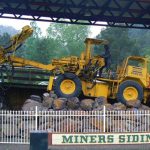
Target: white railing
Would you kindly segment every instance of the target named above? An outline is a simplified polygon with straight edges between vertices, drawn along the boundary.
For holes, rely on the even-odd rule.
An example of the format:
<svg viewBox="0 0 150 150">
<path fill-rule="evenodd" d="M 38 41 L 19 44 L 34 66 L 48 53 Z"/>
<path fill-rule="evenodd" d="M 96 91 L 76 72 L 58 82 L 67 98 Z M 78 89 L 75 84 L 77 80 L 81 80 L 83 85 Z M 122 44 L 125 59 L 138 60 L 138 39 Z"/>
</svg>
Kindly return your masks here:
<svg viewBox="0 0 150 150">
<path fill-rule="evenodd" d="M 104 133 L 129 132 L 150 132 L 150 110 L 130 111 L 106 111 L 104 106 L 103 111 L 38 111 L 37 108 L 33 111 L 0 111 L 0 143 L 11 143 L 28 144 L 30 137 L 30 131 L 37 130 L 48 130 L 49 132 L 53 132 L 57 133 L 61 132 L 70 133 L 80 133 L 80 132 L 84 133 L 88 132 L 92 133 L 96 132 L 99 133 L 106 132 Z"/>
</svg>

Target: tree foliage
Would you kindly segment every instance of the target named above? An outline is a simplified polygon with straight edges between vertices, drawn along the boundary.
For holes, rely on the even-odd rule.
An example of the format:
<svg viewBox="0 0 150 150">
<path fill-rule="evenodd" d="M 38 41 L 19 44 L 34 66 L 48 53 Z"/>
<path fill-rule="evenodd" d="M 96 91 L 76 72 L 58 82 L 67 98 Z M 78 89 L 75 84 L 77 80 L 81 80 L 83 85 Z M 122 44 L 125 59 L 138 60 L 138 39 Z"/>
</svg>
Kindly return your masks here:
<svg viewBox="0 0 150 150">
<path fill-rule="evenodd" d="M 132 29 L 121 28 L 117 28 L 107 27 L 106 29 L 102 30 L 100 34 L 97 35 L 97 38 L 100 39 L 105 39 L 109 41 L 110 49 L 112 57 L 112 64 L 113 62 L 112 68 L 116 67 L 116 65 L 121 63 L 123 59 L 129 56 L 134 55 L 142 55 L 142 53 L 140 53 L 139 45 L 138 40 L 140 40 L 136 38 L 136 36 L 131 37 L 131 34 L 130 36 L 129 31 Z M 100 48 L 98 47 L 95 48 L 96 53 L 98 53 Z"/>
<path fill-rule="evenodd" d="M 78 56 L 84 48 L 84 42 L 85 38 L 89 35 L 90 31 L 88 26 L 79 25 L 61 24 L 56 24 L 52 23 L 54 24 L 50 24 L 49 28 L 47 30 L 47 37 L 54 40 L 58 43 L 58 55 L 63 56 L 76 55 Z"/>
<path fill-rule="evenodd" d="M 10 35 L 9 34 L 5 32 L 5 34 L 4 32 L 1 36 L 0 34 L 0 45 L 5 46 L 9 43 L 10 39 Z"/>
</svg>

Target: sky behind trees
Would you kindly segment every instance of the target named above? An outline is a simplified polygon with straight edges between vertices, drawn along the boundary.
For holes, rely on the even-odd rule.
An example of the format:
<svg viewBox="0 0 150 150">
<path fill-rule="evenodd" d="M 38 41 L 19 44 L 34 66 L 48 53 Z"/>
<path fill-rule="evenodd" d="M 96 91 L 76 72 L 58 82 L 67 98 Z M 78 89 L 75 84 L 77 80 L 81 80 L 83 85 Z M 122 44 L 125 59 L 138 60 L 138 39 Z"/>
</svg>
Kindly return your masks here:
<svg viewBox="0 0 150 150">
<path fill-rule="evenodd" d="M 13 27 L 17 30 L 21 30 L 22 27 L 26 25 L 30 25 L 31 20 L 30 22 L 30 20 L 26 20 L 12 19 L 0 18 L 0 25 L 8 26 L 12 26 Z M 104 28 L 106 27 L 96 26 L 90 26 L 91 34 L 88 36 L 93 38 L 96 37 L 103 28 Z M 51 23 L 47 22 L 38 21 L 36 22 L 38 27 L 40 27 L 43 35 L 46 35 L 46 30 L 49 26 L 50 24 Z"/>
</svg>

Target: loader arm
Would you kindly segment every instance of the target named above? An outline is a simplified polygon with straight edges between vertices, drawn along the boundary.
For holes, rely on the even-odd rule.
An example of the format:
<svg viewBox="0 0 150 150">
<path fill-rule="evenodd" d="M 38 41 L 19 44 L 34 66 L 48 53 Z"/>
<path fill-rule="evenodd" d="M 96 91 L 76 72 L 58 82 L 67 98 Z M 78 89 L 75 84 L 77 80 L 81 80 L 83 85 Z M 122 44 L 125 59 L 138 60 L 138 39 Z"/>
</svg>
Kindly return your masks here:
<svg viewBox="0 0 150 150">
<path fill-rule="evenodd" d="M 21 32 L 15 35 L 10 38 L 10 44 L 7 46 L 3 47 L 4 53 L 10 53 L 15 51 L 24 41 L 32 35 L 33 31 L 33 29 L 29 26 L 28 25 L 23 27 Z"/>
<path fill-rule="evenodd" d="M 24 41 L 32 35 L 33 31 L 33 29 L 29 26 L 28 25 L 23 27 L 21 32 L 11 37 L 9 45 L 5 46 L 0 46 L 0 65 L 2 65 L 6 63 L 8 63 L 15 67 L 20 66 L 20 67 L 27 66 L 31 66 L 45 70 L 46 70 L 50 71 L 56 68 L 57 67 L 51 64 L 47 64 L 49 65 L 44 64 L 34 61 L 18 57 L 12 55 L 13 52 L 19 48 L 17 47 L 20 47 Z"/>
<path fill-rule="evenodd" d="M 9 56 L 8 61 L 9 62 L 15 67 L 18 67 L 31 66 L 41 69 L 50 71 L 56 68 L 56 66 L 51 65 L 53 64 L 47 64 L 49 65 L 44 64 L 34 61 L 18 57 L 14 56 Z"/>
<path fill-rule="evenodd" d="M 29 26 L 28 25 L 23 27 L 21 32 L 11 37 L 8 45 L 6 46 L 0 46 L 0 64 L 5 64 L 3 63 L 8 62 L 8 56 L 20 47 L 25 40 L 32 35 L 33 31 L 33 29 Z"/>
</svg>

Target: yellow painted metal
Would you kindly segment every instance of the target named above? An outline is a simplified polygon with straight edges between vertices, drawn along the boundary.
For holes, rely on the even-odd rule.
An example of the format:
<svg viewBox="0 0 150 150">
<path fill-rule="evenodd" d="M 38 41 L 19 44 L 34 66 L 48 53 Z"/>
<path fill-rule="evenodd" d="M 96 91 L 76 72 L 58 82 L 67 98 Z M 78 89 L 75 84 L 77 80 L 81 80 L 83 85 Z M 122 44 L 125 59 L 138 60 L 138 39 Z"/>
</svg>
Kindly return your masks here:
<svg viewBox="0 0 150 150">
<path fill-rule="evenodd" d="M 74 81 L 69 79 L 66 79 L 62 81 L 60 85 L 60 89 L 62 93 L 67 94 L 71 94 L 75 92 L 76 86 Z"/>
<path fill-rule="evenodd" d="M 50 76 L 49 78 L 49 82 L 47 88 L 48 91 L 51 91 L 53 86 L 54 78 L 54 76 Z"/>
<path fill-rule="evenodd" d="M 33 29 L 29 26 L 28 25 L 23 27 L 21 32 L 20 33 L 15 35 L 11 37 L 10 41 L 10 45 L 5 47 L 1 46 L 0 47 L 0 64 L 2 64 L 6 62 L 9 62 L 9 56 L 7 54 L 9 53 L 10 56 L 10 53 L 14 52 L 20 44 L 22 44 L 26 39 L 32 35 L 33 31 Z"/>
<path fill-rule="evenodd" d="M 11 53 L 15 51 L 19 45 L 23 43 L 33 32 L 33 30 L 30 26 L 27 26 L 23 27 L 21 32 L 18 34 L 14 35 L 11 39 L 11 46 L 5 48 L 1 46 L 0 49 L 0 64 L 9 63 L 15 66 L 32 66 L 43 69 L 44 70 L 56 71 L 58 73 L 71 72 L 77 74 L 78 76 L 88 62 L 89 61 L 95 57 L 91 56 L 91 46 L 94 44 L 105 44 L 108 42 L 104 40 L 99 40 L 87 38 L 85 41 L 86 45 L 86 48 L 84 52 L 83 51 L 80 57 L 74 56 L 66 57 L 59 59 L 53 59 L 51 64 L 46 65 L 35 61 L 29 60 L 22 58 L 17 57 L 12 55 Z M 101 57 L 100 57 L 96 60 L 99 60 L 99 65 L 102 66 L 104 65 L 104 59 Z M 10 53 L 9 54 L 9 55 L 6 54 Z"/>
<path fill-rule="evenodd" d="M 45 70 L 49 70 L 49 71 L 54 69 L 57 67 L 55 66 L 54 66 L 51 64 L 46 65 L 38 62 L 29 60 L 22 58 L 20 58 L 15 56 L 11 56 L 10 55 L 9 60 L 13 65 L 14 63 L 14 67 L 16 63 L 17 65 L 17 63 L 21 65 L 19 66 L 23 65 L 21 66 L 28 66 L 28 65 L 38 68 Z"/>
<path fill-rule="evenodd" d="M 89 44 L 102 45 L 108 45 L 110 43 L 106 40 L 100 39 L 86 38 L 85 41 L 86 45 L 89 41 L 91 43 Z"/>
<path fill-rule="evenodd" d="M 117 71 L 118 75 L 118 80 L 122 81 L 123 80 L 129 79 L 129 78 L 136 81 L 140 82 L 140 84 L 141 84 L 145 87 L 147 87 L 149 83 L 149 74 L 147 68 L 148 62 L 147 58 L 142 57 L 138 56 L 130 56 L 126 58 L 123 63 L 118 69 Z M 133 65 L 131 65 L 130 66 L 129 62 L 132 61 L 137 63 L 135 66 L 133 62 Z"/>
<path fill-rule="evenodd" d="M 94 65 L 97 63 L 99 66 L 104 66 L 105 64 L 104 58 L 101 58 L 101 56 L 96 56 L 91 59 L 91 64 Z"/>
<path fill-rule="evenodd" d="M 85 54 L 84 53 L 86 64 L 87 64 L 91 58 L 91 48 L 93 44 L 98 45 L 107 45 L 108 43 L 108 41 L 107 40 L 103 40 L 88 38 L 86 38 L 85 43 L 86 43 L 86 47 Z"/>
<path fill-rule="evenodd" d="M 86 65 L 88 63 L 91 57 L 91 51 L 90 53 L 91 45 L 91 41 L 89 41 L 91 40 L 87 41 L 85 54 L 86 59 L 85 57 Z"/>
<path fill-rule="evenodd" d="M 98 45 L 107 45 L 109 41 L 89 38 L 86 38 L 85 42 L 86 46 L 86 50 L 81 53 L 80 57 L 74 56 L 67 57 L 59 59 L 53 59 L 51 64 L 46 65 L 38 62 L 29 60 L 11 55 L 11 53 L 15 51 L 20 44 L 21 44 L 32 34 L 33 30 L 30 26 L 25 26 L 19 34 L 14 35 L 11 39 L 11 46 L 5 48 L 2 46 L 0 46 L 0 64 L 9 63 L 13 65 L 14 66 L 33 66 L 37 68 L 40 68 L 44 70 L 48 70 L 53 72 L 53 74 L 69 72 L 76 74 L 80 79 L 82 83 L 82 88 L 84 95 L 88 96 L 99 97 L 97 96 L 102 96 L 110 98 L 110 96 L 114 98 L 116 98 L 116 97 L 118 90 L 119 85 L 123 82 L 127 80 L 132 80 L 137 82 L 143 87 L 144 91 L 144 99 L 146 99 L 150 94 L 150 76 L 147 68 L 148 62 L 147 58 L 137 56 L 133 56 L 127 57 L 117 70 L 117 76 L 115 79 L 107 78 L 97 78 L 95 83 L 93 73 L 94 75 L 94 73 L 93 69 L 89 74 L 89 79 L 88 81 L 84 81 L 83 74 L 84 67 L 85 69 L 90 62 L 91 66 L 91 68 L 95 66 L 97 63 L 99 68 L 105 65 L 105 63 L 104 59 L 100 56 L 92 56 L 92 48 L 93 44 Z M 71 80 L 64 80 L 61 84 L 61 89 L 65 94 L 69 94 L 74 92 L 75 88 L 75 83 Z M 136 90 L 134 88 L 130 88 L 125 90 L 125 94 L 124 95 L 127 99 L 136 98 L 137 96 Z M 48 86 L 48 90 L 52 90 L 53 83 L 54 77 L 50 77 L 49 83 Z M 139 62 L 140 66 L 136 66 L 133 64 L 128 64 L 131 60 Z M 129 90 L 133 92 L 135 94 L 130 94 Z"/>
<path fill-rule="evenodd" d="M 85 81 L 82 81 L 82 90 L 84 94 L 84 95 L 94 97 L 98 97 L 103 96 L 107 98 L 108 96 L 109 91 L 108 90 L 109 87 L 107 86 L 109 85 L 104 82 L 99 82 L 93 83 Z"/>
<path fill-rule="evenodd" d="M 119 85 L 123 82 L 127 80 L 131 80 L 135 81 L 140 84 L 143 88 L 144 92 L 144 102 L 146 102 L 146 100 L 150 94 L 150 78 L 147 67 L 148 63 L 148 61 L 146 58 L 137 56 L 129 56 L 131 57 L 127 57 L 127 59 L 125 59 L 120 67 L 118 67 L 117 72 L 116 72 L 118 76 L 114 79 L 106 78 L 100 78 L 97 80 L 107 83 L 109 88 L 108 88 L 107 92 L 108 98 L 116 98 L 118 91 Z M 124 96 L 127 100 L 131 100 L 136 99 L 138 98 L 138 94 L 137 90 L 133 87 L 131 88 L 129 88 L 124 91 Z M 140 64 L 139 66 L 132 64 L 134 65 L 130 65 L 129 61 L 136 61 Z M 84 88 L 83 88 L 85 96 L 86 95 L 91 95 L 88 93 L 95 93 L 93 92 L 89 91 Z M 100 90 L 105 93 L 106 91 L 105 89 Z M 90 94 L 93 95 L 97 95 L 95 94 Z M 92 91 L 94 89 L 93 87 Z"/>
<path fill-rule="evenodd" d="M 64 72 L 71 72 L 77 74 L 75 75 L 79 75 L 81 71 L 82 71 L 85 66 L 86 65 L 90 62 L 88 61 L 94 62 L 98 61 L 100 67 L 104 66 L 105 62 L 104 64 L 104 58 L 103 58 L 100 56 L 92 56 L 92 52 L 91 52 L 93 44 L 97 44 L 100 45 L 100 44 L 104 45 L 108 43 L 106 40 L 100 40 L 88 38 L 87 37 L 85 41 L 86 47 L 85 51 L 82 52 L 80 56 L 81 57 L 73 56 L 66 57 L 59 59 L 52 59 L 52 65 L 55 66 L 63 68 Z"/>
<path fill-rule="evenodd" d="M 12 44 L 13 45 L 6 48 L 4 48 L 4 53 L 10 52 L 11 51 L 15 51 L 18 45 L 23 43 L 26 39 L 32 35 L 33 31 L 33 29 L 29 26 L 27 25 L 23 27 L 21 32 L 20 33 L 15 35 L 11 37 L 10 41 Z"/>
<path fill-rule="evenodd" d="M 123 96 L 126 101 L 137 100 L 138 98 L 138 93 L 137 89 L 131 86 L 126 88 L 125 88 L 123 92 Z"/>
<path fill-rule="evenodd" d="M 129 77 L 135 80 L 135 81 L 138 80 L 139 80 L 141 84 L 145 87 L 149 86 L 148 85 L 147 78 L 147 69 L 146 68 L 138 67 L 131 66 L 127 66 L 126 73 L 126 77 Z"/>
</svg>

